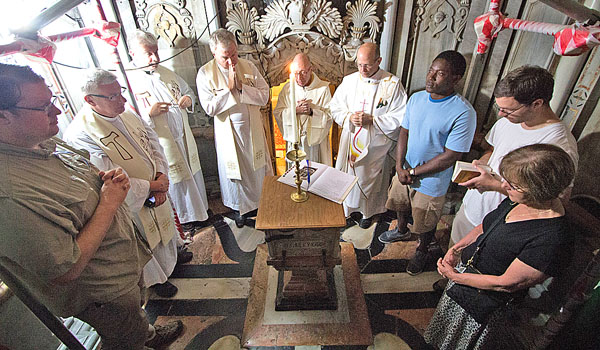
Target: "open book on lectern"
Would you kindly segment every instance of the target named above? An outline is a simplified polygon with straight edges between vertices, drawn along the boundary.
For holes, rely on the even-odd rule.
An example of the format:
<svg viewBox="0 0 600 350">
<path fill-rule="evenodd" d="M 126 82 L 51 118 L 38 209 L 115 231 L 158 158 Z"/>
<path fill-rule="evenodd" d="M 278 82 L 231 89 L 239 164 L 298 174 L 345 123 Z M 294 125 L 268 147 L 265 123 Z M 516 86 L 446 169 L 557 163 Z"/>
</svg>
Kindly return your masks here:
<svg viewBox="0 0 600 350">
<path fill-rule="evenodd" d="M 304 190 L 340 204 L 342 203 L 358 180 L 356 176 L 351 175 L 326 165 L 311 161 L 301 161 L 300 174 L 303 181 L 301 186 Z M 278 181 L 291 186 L 296 187 L 295 180 L 296 174 L 294 165 L 281 176 Z"/>
</svg>

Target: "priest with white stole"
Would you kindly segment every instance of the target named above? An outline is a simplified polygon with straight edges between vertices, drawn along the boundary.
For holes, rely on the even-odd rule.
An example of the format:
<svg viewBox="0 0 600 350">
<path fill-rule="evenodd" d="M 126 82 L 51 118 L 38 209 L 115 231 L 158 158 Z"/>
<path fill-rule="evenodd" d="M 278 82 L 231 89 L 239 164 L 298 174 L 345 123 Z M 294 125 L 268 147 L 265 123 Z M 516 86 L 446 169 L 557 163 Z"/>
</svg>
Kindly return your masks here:
<svg viewBox="0 0 600 350">
<path fill-rule="evenodd" d="M 359 225 L 363 229 L 371 227 L 374 215 L 385 212 L 386 193 L 390 180 L 391 170 L 394 165 L 393 159 L 388 154 L 395 143 L 404 114 L 407 97 L 399 78 L 379 68 L 381 59 L 377 45 L 373 43 L 365 43 L 358 49 L 356 62 L 359 71 L 345 77 L 335 92 L 330 105 L 331 112 L 336 123 L 341 126 L 342 131 L 336 165 L 337 169 L 358 177 L 358 181 L 344 202 L 344 209 L 347 217 L 354 212 L 362 214 Z"/>
<path fill-rule="evenodd" d="M 171 297 L 177 293 L 177 287 L 167 281 L 174 268 L 177 259 L 176 232 L 172 206 L 166 194 L 169 188 L 168 165 L 156 134 L 136 113 L 125 109 L 126 100 L 121 93 L 125 90 L 119 84 L 115 75 L 105 70 L 94 70 L 89 73 L 82 88 L 86 102 L 67 129 L 63 139 L 74 147 L 87 150 L 90 155 L 90 162 L 103 171 L 117 167 L 123 168 L 130 178 L 131 188 L 125 200 L 131 212 L 134 223 L 140 232 L 144 234 L 152 250 L 153 258 L 143 268 L 143 278 L 146 287 L 154 286 L 153 290 L 160 296 Z"/>
<path fill-rule="evenodd" d="M 221 27 L 210 35 L 209 46 L 215 58 L 200 68 L 196 80 L 200 102 L 207 114 L 214 117 L 215 142 L 217 154 L 218 168 L 222 199 L 224 205 L 234 210 L 236 214 L 235 220 L 237 227 L 243 227 L 248 216 L 258 208 L 264 176 L 273 174 L 260 108 L 269 102 L 269 87 L 254 64 L 247 60 L 238 58 L 236 41 L 232 33 Z"/>
<path fill-rule="evenodd" d="M 291 80 L 283 86 L 273 113 L 283 137 L 287 142 L 288 151 L 293 149 L 293 143 L 300 134 L 300 148 L 306 152 L 308 160 L 332 166 L 331 147 L 329 141 L 329 133 L 332 123 L 332 118 L 328 106 L 331 99 L 331 95 L 328 82 L 320 79 L 312 70 L 312 65 L 307 55 L 299 52 L 294 58 L 291 65 Z"/>
<path fill-rule="evenodd" d="M 151 126 L 158 135 L 160 143 L 164 150 L 169 166 L 168 176 L 170 181 L 169 194 L 180 221 L 186 230 L 205 226 L 202 222 L 208 219 L 208 203 L 205 186 L 196 143 L 189 124 L 187 109 L 193 107 L 195 98 L 194 94 L 188 85 L 179 75 L 159 64 L 158 45 L 157 39 L 150 33 L 138 30 L 129 37 L 129 52 L 133 59 L 133 64 L 140 69 L 129 70 L 127 74 L 130 80 L 141 116 L 147 124 Z"/>
</svg>

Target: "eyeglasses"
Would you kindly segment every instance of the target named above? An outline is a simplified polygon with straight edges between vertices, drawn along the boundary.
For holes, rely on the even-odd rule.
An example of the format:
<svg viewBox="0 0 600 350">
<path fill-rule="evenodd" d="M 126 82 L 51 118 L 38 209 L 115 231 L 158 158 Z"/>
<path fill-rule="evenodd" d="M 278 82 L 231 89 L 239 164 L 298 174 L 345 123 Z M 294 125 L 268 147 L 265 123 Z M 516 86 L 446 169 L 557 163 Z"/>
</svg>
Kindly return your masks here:
<svg viewBox="0 0 600 350">
<path fill-rule="evenodd" d="M 94 94 L 88 94 L 88 96 L 93 96 L 97 97 L 104 98 L 112 102 L 112 101 L 116 101 L 119 97 L 121 97 L 123 93 L 125 93 L 127 90 L 128 89 L 124 87 L 120 87 L 121 91 L 120 93 L 108 96 L 104 95 Z"/>
<path fill-rule="evenodd" d="M 508 180 L 504 179 L 503 178 L 503 182 L 505 182 L 510 188 L 512 190 L 519 193 L 524 193 L 525 191 L 526 190 L 518 186 L 511 184 Z"/>
<path fill-rule="evenodd" d="M 360 70 L 361 68 L 364 69 L 369 70 L 373 68 L 376 64 L 357 64 L 357 66 Z"/>
<path fill-rule="evenodd" d="M 310 71 L 304 70 L 298 70 L 300 71 L 295 71 L 294 74 L 297 75 L 305 75 L 309 73 L 310 73 Z"/>
<path fill-rule="evenodd" d="M 37 111 L 42 111 L 46 113 L 47 114 L 49 114 L 52 108 L 55 107 L 55 104 L 58 98 L 59 97 L 53 95 L 49 104 L 43 107 L 26 107 L 14 106 L 9 108 L 14 109 L 28 110 Z"/>
<path fill-rule="evenodd" d="M 519 107 L 517 109 L 511 110 L 499 107 L 495 101 L 494 104 L 494 108 L 498 114 L 499 113 L 502 112 L 504 115 L 504 117 L 510 116 L 512 114 L 516 112 L 526 106 L 527 106 L 527 104 L 523 104 Z"/>
</svg>

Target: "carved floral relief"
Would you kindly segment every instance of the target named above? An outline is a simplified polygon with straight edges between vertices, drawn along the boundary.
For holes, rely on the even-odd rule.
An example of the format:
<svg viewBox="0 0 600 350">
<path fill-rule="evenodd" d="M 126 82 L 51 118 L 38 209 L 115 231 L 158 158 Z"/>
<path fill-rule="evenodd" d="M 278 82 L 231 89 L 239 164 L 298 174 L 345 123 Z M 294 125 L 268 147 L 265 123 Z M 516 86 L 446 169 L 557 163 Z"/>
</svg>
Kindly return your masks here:
<svg viewBox="0 0 600 350">
<path fill-rule="evenodd" d="M 147 0 L 134 0 L 136 10 L 135 14 L 140 28 L 151 32 L 168 43 L 170 47 L 174 47 L 177 41 L 184 38 L 191 38 L 194 34 L 193 19 L 190 11 L 184 7 L 187 5 L 185 0 L 174 1 L 174 4 L 166 2 L 157 1 L 149 5 Z"/>
<path fill-rule="evenodd" d="M 305 52 L 314 64 L 318 75 L 336 84 L 340 83 L 344 75 L 356 68 L 353 63 L 357 49 L 363 42 L 370 41 L 375 42 L 381 28 L 381 20 L 377 14 L 379 3 L 367 0 L 347 1 L 346 6 L 346 15 L 343 17 L 337 8 L 329 0 L 273 0 L 264 10 L 264 14 L 259 16 L 255 7 L 250 8 L 245 0 L 226 0 L 227 18 L 226 28 L 235 34 L 240 43 L 239 52 L 241 56 L 254 61 L 265 74 L 271 86 L 278 85 L 289 77 L 288 66 L 296 53 Z"/>
<path fill-rule="evenodd" d="M 462 41 L 464 31 L 470 6 L 470 0 L 426 0 L 418 2 L 418 7 L 416 11 L 415 27 L 422 21 L 421 28 L 422 32 L 429 32 L 433 38 L 439 38 L 440 33 L 447 31 L 453 34 L 456 42 Z"/>
</svg>

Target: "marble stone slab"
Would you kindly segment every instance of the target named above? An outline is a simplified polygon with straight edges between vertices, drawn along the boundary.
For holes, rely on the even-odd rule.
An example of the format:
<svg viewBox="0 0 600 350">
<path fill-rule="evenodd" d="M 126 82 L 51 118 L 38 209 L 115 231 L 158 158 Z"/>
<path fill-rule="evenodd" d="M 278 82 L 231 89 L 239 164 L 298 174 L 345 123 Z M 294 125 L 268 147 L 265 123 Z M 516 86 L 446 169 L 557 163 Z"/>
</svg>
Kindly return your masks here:
<svg viewBox="0 0 600 350">
<path fill-rule="evenodd" d="M 265 242 L 265 233 L 249 226 L 245 226 L 241 228 L 237 228 L 234 221 L 224 216 L 224 221 L 229 225 L 234 236 L 240 249 L 244 252 L 251 252 L 255 250 L 257 245 Z"/>
<path fill-rule="evenodd" d="M 225 299 L 242 299 L 248 296 L 249 290 L 250 278 L 245 277 L 241 278 L 172 278 L 168 280 L 179 289 L 177 294 L 171 298 L 163 298 L 151 292 L 150 299 L 183 300 Z"/>
<path fill-rule="evenodd" d="M 242 343 L 244 347 L 267 346 L 305 346 L 328 345 L 372 345 L 373 341 L 367 310 L 361 284 L 360 275 L 352 243 L 341 243 L 342 261 L 341 269 L 345 292 L 345 301 L 348 318 L 332 319 L 330 323 L 306 319 L 309 323 L 292 324 L 288 323 L 272 324 L 273 320 L 266 308 L 274 308 L 274 298 L 268 299 L 270 269 L 266 266 L 267 252 L 267 245 L 259 245 L 257 248 L 253 275 L 250 286 L 250 293 L 242 337 Z M 276 275 L 272 279 L 272 285 L 276 280 Z M 287 322 L 283 318 L 281 322 Z"/>
<path fill-rule="evenodd" d="M 416 276 L 412 276 L 407 273 L 393 273 L 365 274 L 361 275 L 361 278 L 364 294 L 390 293 L 428 292 L 433 291 L 432 285 L 441 278 L 441 277 L 437 271 L 426 271 Z"/>
</svg>

